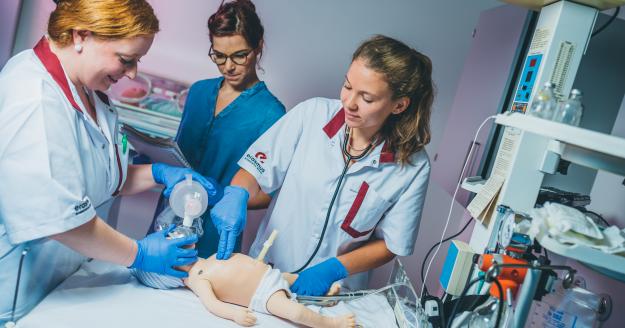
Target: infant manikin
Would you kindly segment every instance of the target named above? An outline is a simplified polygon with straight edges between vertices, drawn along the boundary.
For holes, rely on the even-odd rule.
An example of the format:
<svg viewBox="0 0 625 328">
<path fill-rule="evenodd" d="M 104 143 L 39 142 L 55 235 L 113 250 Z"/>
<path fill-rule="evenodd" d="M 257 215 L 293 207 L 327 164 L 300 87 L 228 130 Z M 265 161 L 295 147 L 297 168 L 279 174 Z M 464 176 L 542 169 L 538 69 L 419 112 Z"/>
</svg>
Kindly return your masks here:
<svg viewBox="0 0 625 328">
<path fill-rule="evenodd" d="M 243 326 L 255 325 L 256 319 L 252 311 L 270 314 L 310 327 L 356 327 L 354 314 L 335 317 L 325 317 L 296 302 L 290 291 L 290 286 L 298 276 L 287 273 L 283 274 L 260 261 L 278 233 L 274 231 L 266 243 L 262 256 L 257 260 L 242 254 L 233 254 L 229 260 L 216 260 L 215 255 L 207 259 L 200 258 L 191 266 L 177 267 L 177 269 L 188 272 L 188 278 L 182 279 L 133 269 L 132 274 L 142 283 L 153 288 L 164 289 L 186 286 L 194 292 L 210 312 L 220 317 L 234 321 Z M 193 233 L 200 235 L 201 222 L 193 219 L 200 216 L 207 209 L 206 192 L 197 182 L 193 181 L 190 174 L 186 179 L 175 186 L 170 197 L 170 206 L 176 217 L 183 217 L 183 223 L 168 234 L 171 239 Z M 166 229 L 173 222 L 173 216 L 163 211 L 157 219 L 156 230 Z M 333 286 L 329 293 L 338 293 L 337 287 Z"/>
<path fill-rule="evenodd" d="M 215 255 L 205 259 L 200 258 L 192 266 L 178 267 L 179 270 L 188 271 L 189 277 L 181 280 L 176 278 L 139 271 L 132 272 L 144 285 L 159 289 L 180 287 L 184 284 L 195 293 L 210 312 L 220 317 L 234 321 L 243 326 L 253 326 L 256 322 L 256 318 L 252 311 L 270 314 L 310 327 L 356 327 L 355 316 L 351 314 L 334 317 L 327 317 L 319 314 L 298 303 L 294 300 L 289 288 L 296 279 L 298 275 L 288 273 L 284 273 L 250 257 L 243 254 L 233 254 L 229 260 L 216 260 Z M 329 293 L 338 293 L 338 286 L 334 285 Z"/>
</svg>

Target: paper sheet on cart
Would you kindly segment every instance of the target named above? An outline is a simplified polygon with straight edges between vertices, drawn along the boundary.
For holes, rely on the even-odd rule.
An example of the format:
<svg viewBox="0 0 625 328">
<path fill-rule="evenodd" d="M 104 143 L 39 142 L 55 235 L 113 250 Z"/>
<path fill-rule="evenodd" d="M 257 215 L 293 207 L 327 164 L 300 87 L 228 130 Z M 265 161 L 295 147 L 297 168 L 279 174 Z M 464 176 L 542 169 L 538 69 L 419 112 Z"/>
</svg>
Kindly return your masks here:
<svg viewBox="0 0 625 328">
<path fill-rule="evenodd" d="M 491 217 L 495 207 L 496 207 L 496 200 L 504 181 L 503 177 L 496 175 L 492 175 L 487 181 L 471 202 L 467 208 L 467 210 L 471 213 L 472 217 L 480 221 L 486 226 L 488 226 Z"/>
<path fill-rule="evenodd" d="M 518 143 L 519 135 L 520 131 L 507 127 L 504 131 L 490 177 L 472 201 L 467 208 L 473 217 L 481 222 L 487 227 L 496 207 L 496 199 L 508 175 Z"/>
<path fill-rule="evenodd" d="M 241 327 L 234 322 L 217 317 L 206 310 L 196 296 L 189 289 L 158 290 L 143 286 L 131 276 L 126 268 L 98 261 L 92 261 L 84 264 L 82 268 L 63 282 L 25 317 L 17 323 L 20 328 L 32 328 L 36 327 L 57 328 L 85 327 L 94 328 L 127 327 Z M 355 313 L 359 322 L 365 327 L 396 327 L 393 310 L 382 295 L 374 295 L 328 308 L 323 308 L 322 314 L 334 314 Z M 256 327 L 297 327 L 290 322 L 268 315 L 256 313 L 258 321 Z M 310 309 L 318 311 L 317 306 Z"/>
</svg>

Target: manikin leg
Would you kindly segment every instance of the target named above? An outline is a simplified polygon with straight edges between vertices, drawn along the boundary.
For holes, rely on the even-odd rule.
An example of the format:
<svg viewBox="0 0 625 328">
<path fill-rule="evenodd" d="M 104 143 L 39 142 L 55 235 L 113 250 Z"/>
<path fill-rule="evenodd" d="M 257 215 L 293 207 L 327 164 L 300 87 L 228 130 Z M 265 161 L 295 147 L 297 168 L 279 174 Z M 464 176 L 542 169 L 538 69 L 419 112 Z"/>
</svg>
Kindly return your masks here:
<svg viewBox="0 0 625 328">
<path fill-rule="evenodd" d="M 321 328 L 349 328 L 356 327 L 355 316 L 351 314 L 334 317 L 327 317 L 317 313 L 294 301 L 289 299 L 284 291 L 280 290 L 272 295 L 267 302 L 267 310 L 274 315 L 291 321 L 300 324 L 310 327 Z"/>
</svg>

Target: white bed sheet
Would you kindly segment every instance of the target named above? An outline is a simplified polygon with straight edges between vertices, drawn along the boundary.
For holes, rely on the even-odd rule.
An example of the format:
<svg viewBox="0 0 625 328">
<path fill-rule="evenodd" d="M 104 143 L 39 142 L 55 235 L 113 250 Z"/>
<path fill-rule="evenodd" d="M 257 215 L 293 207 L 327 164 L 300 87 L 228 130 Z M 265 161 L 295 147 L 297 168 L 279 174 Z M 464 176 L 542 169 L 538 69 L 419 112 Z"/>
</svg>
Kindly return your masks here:
<svg viewBox="0 0 625 328">
<path fill-rule="evenodd" d="M 64 281 L 25 317 L 17 323 L 19 328 L 60 327 L 65 328 L 78 327 L 101 328 L 118 327 L 241 327 L 234 322 L 217 317 L 206 310 L 196 296 L 189 289 L 157 290 L 141 285 L 130 274 L 128 269 L 98 261 L 84 263 L 81 269 Z M 393 310 L 382 295 L 372 295 L 357 300 L 339 304 L 329 308 L 309 307 L 324 314 L 340 314 L 352 312 L 356 314 L 358 323 L 365 327 L 396 327 Z M 268 315 L 256 313 L 258 320 L 256 327 L 297 327 L 287 321 Z"/>
</svg>

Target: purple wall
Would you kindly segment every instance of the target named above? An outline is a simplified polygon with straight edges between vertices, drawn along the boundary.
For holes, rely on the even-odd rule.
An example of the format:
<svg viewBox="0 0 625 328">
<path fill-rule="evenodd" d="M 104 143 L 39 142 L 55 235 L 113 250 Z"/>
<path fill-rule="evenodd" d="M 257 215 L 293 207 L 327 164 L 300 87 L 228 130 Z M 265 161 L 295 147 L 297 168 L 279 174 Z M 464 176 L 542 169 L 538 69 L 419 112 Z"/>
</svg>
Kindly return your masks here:
<svg viewBox="0 0 625 328">
<path fill-rule="evenodd" d="M 473 41 L 465 63 L 438 151 L 433 157 L 432 166 L 432 181 L 438 184 L 450 194 L 453 194 L 472 140 L 477 129 L 484 119 L 499 112 L 503 105 L 511 74 L 515 67 L 517 54 L 525 28 L 525 24 L 528 11 L 522 8 L 510 5 L 506 5 L 481 12 L 475 31 Z M 490 125 L 486 125 L 477 141 L 482 145 L 472 157 L 465 177 L 474 175 L 480 160 Z M 457 199 L 461 204 L 466 204 L 468 193 L 460 190 Z"/>
<path fill-rule="evenodd" d="M 4 66 L 5 62 L 10 58 L 13 47 L 21 3 L 21 0 L 6 0 L 4 1 L 0 1 L 0 69 Z"/>
</svg>

